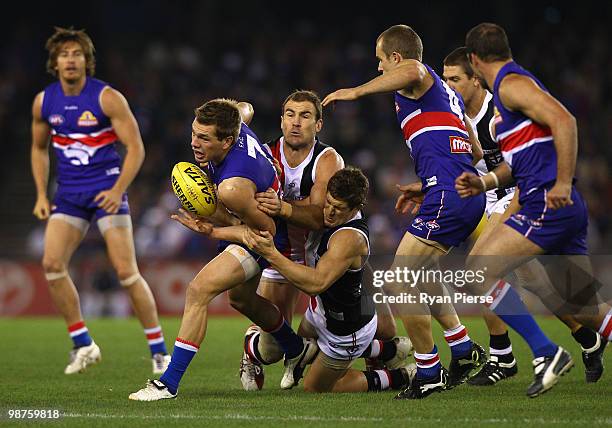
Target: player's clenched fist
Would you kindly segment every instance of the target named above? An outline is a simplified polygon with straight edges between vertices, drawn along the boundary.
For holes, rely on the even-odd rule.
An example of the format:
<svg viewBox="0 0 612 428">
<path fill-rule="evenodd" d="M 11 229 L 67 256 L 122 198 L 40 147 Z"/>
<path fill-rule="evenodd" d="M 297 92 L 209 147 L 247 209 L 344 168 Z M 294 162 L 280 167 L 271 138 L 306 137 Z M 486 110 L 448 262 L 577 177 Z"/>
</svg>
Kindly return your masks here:
<svg viewBox="0 0 612 428">
<path fill-rule="evenodd" d="M 460 197 L 464 198 L 477 195 L 485 191 L 484 185 L 484 181 L 477 175 L 473 173 L 468 172 L 464 172 L 456 178 L 455 183 L 455 187 Z"/>
<path fill-rule="evenodd" d="M 573 202 L 571 198 L 571 191 L 572 187 L 571 184 L 566 184 L 557 182 L 546 194 L 546 200 L 547 208 L 554 209 L 558 209 L 569 205 L 573 205 Z"/>
<path fill-rule="evenodd" d="M 50 206 L 49 201 L 47 197 L 38 197 L 33 210 L 33 215 L 37 217 L 40 220 L 44 220 L 48 218 L 50 214 Z"/>
</svg>

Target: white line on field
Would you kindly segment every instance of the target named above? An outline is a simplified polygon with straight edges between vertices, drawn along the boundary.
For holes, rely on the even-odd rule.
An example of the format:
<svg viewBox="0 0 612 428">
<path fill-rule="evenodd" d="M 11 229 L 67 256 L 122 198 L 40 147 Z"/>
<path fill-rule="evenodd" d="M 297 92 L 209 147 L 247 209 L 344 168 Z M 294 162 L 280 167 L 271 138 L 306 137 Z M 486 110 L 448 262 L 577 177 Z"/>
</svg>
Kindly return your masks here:
<svg viewBox="0 0 612 428">
<path fill-rule="evenodd" d="M 246 420 L 255 421 L 259 420 L 274 421 L 305 421 L 328 422 L 387 422 L 394 421 L 401 422 L 442 423 L 447 421 L 441 418 L 426 418 L 412 417 L 390 418 L 338 416 L 340 417 L 325 417 L 301 415 L 277 416 L 260 416 L 244 414 L 204 415 L 173 414 L 163 415 L 135 415 L 131 414 L 125 415 L 90 413 L 65 413 L 61 416 L 72 418 L 95 418 L 118 419 L 149 419 L 153 420 L 170 419 L 178 419 L 219 420 Z M 560 419 L 534 418 L 490 418 L 486 419 L 474 418 L 455 418 L 453 422 L 474 423 L 506 423 L 545 424 L 612 425 L 612 418 L 598 418 L 590 420 L 578 419 L 580 420 Z"/>
</svg>

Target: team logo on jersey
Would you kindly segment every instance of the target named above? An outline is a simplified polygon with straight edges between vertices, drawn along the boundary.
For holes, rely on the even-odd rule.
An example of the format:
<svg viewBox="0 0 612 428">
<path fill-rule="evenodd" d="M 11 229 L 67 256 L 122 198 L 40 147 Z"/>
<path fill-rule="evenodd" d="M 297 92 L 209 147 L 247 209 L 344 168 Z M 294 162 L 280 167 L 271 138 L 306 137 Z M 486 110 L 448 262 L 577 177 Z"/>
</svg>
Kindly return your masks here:
<svg viewBox="0 0 612 428">
<path fill-rule="evenodd" d="M 90 126 L 94 126 L 98 125 L 98 121 L 96 117 L 90 111 L 86 110 L 81 115 L 78 120 L 77 125 L 85 127 Z"/>
<path fill-rule="evenodd" d="M 50 115 L 48 121 L 50 125 L 55 126 L 63 124 L 65 120 L 63 116 L 58 114 Z"/>
<path fill-rule="evenodd" d="M 494 110 L 493 121 L 493 125 L 495 126 L 502 122 L 502 117 L 499 111 L 496 106 L 494 106 Z"/>
<path fill-rule="evenodd" d="M 472 146 L 470 142 L 466 139 L 462 137 L 456 136 L 449 136 L 451 153 L 472 153 Z"/>
<path fill-rule="evenodd" d="M 414 228 L 418 230 L 424 230 L 422 229 L 424 221 L 420 218 L 418 217 L 414 219 L 411 225 Z"/>
<path fill-rule="evenodd" d="M 425 224 L 427 228 L 428 229 L 432 231 L 436 231 L 440 229 L 440 225 L 434 220 L 430 220 Z"/>
<path fill-rule="evenodd" d="M 528 224 L 534 229 L 541 229 L 542 225 L 542 222 L 538 220 L 530 220 L 532 219 L 528 220 Z"/>
</svg>

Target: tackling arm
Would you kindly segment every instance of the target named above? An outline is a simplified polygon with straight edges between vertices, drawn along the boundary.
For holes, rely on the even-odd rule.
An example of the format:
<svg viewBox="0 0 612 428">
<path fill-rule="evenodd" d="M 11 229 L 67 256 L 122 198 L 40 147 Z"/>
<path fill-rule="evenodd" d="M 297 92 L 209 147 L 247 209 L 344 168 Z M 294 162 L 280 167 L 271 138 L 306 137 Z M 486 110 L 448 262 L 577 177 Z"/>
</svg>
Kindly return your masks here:
<svg viewBox="0 0 612 428">
<path fill-rule="evenodd" d="M 274 247 L 269 233 L 254 232 L 249 229 L 246 234 L 245 243 L 252 249 L 266 258 L 277 271 L 283 275 L 290 283 L 309 295 L 314 296 L 320 294 L 326 290 L 350 268 L 356 257 L 367 255 L 367 244 L 361 234 L 352 230 L 341 230 L 332 236 L 328 244 L 328 250 L 317 263 L 316 269 L 295 263 L 284 256 Z"/>
<path fill-rule="evenodd" d="M 280 217 L 295 225 L 300 226 L 309 230 L 318 230 L 324 228 L 323 211 L 325 203 L 327 191 L 327 185 L 330 179 L 336 172 L 344 167 L 344 162 L 342 158 L 333 148 L 322 155 L 317 165 L 315 180 L 309 196 L 309 205 L 290 204 L 284 201 L 281 202 Z"/>
</svg>

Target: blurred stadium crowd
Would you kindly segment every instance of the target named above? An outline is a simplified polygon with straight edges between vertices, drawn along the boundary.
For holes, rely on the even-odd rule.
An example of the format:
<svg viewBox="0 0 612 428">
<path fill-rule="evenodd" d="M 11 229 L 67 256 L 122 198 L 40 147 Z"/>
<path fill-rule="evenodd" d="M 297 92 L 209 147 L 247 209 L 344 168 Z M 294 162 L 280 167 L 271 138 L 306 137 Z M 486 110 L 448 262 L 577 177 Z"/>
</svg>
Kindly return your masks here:
<svg viewBox="0 0 612 428">
<path fill-rule="evenodd" d="M 444 55 L 463 43 L 466 31 L 480 21 L 494 21 L 506 27 L 516 61 L 533 71 L 577 118 L 579 130 L 578 186 L 587 199 L 591 217 L 589 239 L 592 252 L 609 254 L 612 249 L 612 176 L 612 58 L 609 2 L 599 3 L 597 11 L 575 6 L 548 4 L 493 4 L 488 8 L 465 8 L 458 14 L 456 3 L 442 3 L 417 10 L 395 11 L 391 9 L 359 12 L 341 8 L 325 9 L 308 2 L 297 15 L 285 9 L 261 4 L 237 5 L 234 11 L 214 2 L 184 3 L 180 9 L 162 1 L 107 2 L 96 5 L 95 12 L 40 10 L 36 17 L 13 18 L 0 44 L 0 133 L 2 139 L 0 257 L 38 259 L 42 253 L 43 227 L 30 215 L 35 196 L 29 163 L 31 104 L 34 95 L 53 79 L 45 73 L 46 52 L 43 45 L 55 25 L 87 29 L 97 47 L 97 77 L 110 83 L 127 97 L 139 123 L 147 152 L 144 166 L 129 190 L 138 259 L 175 258 L 209 259 L 215 246 L 167 218 L 179 206 L 170 188 L 169 175 L 174 162 L 192 159 L 189 144 L 193 108 L 213 97 L 230 97 L 251 102 L 256 109 L 252 127 L 263 141 L 276 138 L 280 131 L 280 106 L 286 95 L 296 88 L 313 89 L 322 97 L 334 89 L 361 83 L 376 75 L 375 37 L 391 24 L 405 23 L 414 27 L 424 40 L 424 60 L 441 74 Z M 367 210 L 376 254 L 392 254 L 412 217 L 395 215 L 393 208 L 397 194 L 394 184 L 414 181 L 413 165 L 393 114 L 393 98 L 387 95 L 363 98 L 357 102 L 339 104 L 324 111 L 324 126 L 319 138 L 337 148 L 347 163 L 362 167 L 371 181 L 372 190 Z M 98 253 L 103 247 L 99 234 L 90 232 L 76 258 Z"/>
</svg>

